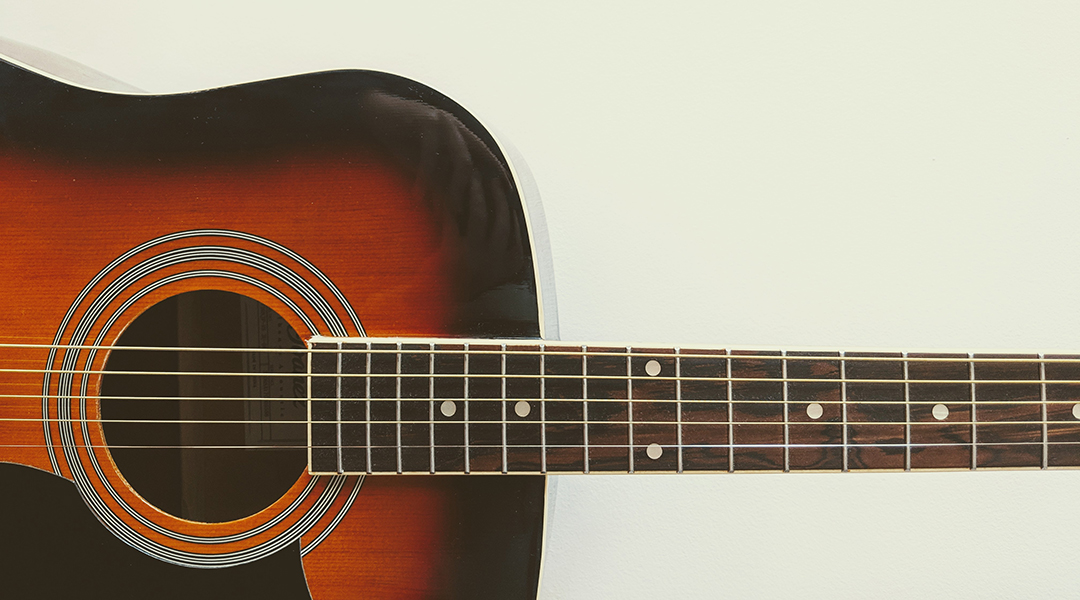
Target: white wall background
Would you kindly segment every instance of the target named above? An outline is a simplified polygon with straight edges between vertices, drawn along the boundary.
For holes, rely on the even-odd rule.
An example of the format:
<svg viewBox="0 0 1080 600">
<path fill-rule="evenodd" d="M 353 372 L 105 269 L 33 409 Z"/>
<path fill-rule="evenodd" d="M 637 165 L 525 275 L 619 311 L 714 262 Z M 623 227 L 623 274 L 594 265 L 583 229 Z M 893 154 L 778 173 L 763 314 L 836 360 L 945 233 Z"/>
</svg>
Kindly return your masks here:
<svg viewBox="0 0 1080 600">
<path fill-rule="evenodd" d="M 685 3 L 679 4 L 547 2 L 531 8 L 495 2 L 462 4 L 188 1 L 169 3 L 0 0 L 0 36 L 52 50 L 152 92 L 182 91 L 313 70 L 354 67 L 391 71 L 425 82 L 459 101 L 515 145 L 529 162 L 548 214 L 564 340 L 777 346 L 1078 350 L 1080 336 L 1080 6 L 1070 2 Z M 1007 598 L 1076 596 L 1075 568 L 1080 556 L 1080 474 L 1076 472 L 828 475 L 560 477 L 540 597 L 546 600 L 613 598 Z"/>
</svg>

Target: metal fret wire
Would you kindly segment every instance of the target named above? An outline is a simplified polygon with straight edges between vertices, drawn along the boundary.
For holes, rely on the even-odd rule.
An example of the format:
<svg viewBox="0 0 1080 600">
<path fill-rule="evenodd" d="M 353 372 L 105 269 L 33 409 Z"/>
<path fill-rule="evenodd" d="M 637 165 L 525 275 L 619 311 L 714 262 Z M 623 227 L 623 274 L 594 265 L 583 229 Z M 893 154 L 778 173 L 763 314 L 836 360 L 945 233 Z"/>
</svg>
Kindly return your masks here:
<svg viewBox="0 0 1080 600">
<path fill-rule="evenodd" d="M 588 474 L 590 463 L 589 451 L 588 404 L 588 377 L 583 377 L 582 382 L 582 392 L 583 398 L 582 411 L 584 424 L 583 426 L 584 456 L 584 472 Z M 581 369 L 583 376 L 588 376 L 586 346 L 582 346 Z"/>
<path fill-rule="evenodd" d="M 429 395 L 431 398 L 429 406 L 429 416 L 430 455 L 430 472 L 435 474 L 436 470 L 435 441 L 435 418 L 436 402 L 434 390 L 435 380 L 434 374 L 435 372 L 434 363 L 435 357 L 434 350 L 435 344 L 432 342 L 431 347 L 432 352 L 429 358 Z"/>
<path fill-rule="evenodd" d="M 402 405 L 401 400 L 402 396 L 401 392 L 402 384 L 402 362 L 401 343 L 399 342 L 397 346 L 397 353 L 395 370 L 396 374 L 395 397 L 397 423 L 396 428 L 397 452 L 397 470 L 400 474 L 403 470 L 402 441 L 402 430 L 401 426 L 402 420 Z"/>
<path fill-rule="evenodd" d="M 470 470 L 469 434 L 470 436 L 469 425 L 469 356 L 468 352 L 469 348 L 469 344 L 465 343 L 464 368 L 465 374 L 463 389 L 463 401 L 464 407 L 463 411 L 464 425 L 464 430 L 463 434 L 464 440 L 464 472 L 469 474 Z"/>
<path fill-rule="evenodd" d="M 312 398 L 312 363 L 313 355 L 309 354 L 307 358 L 307 394 L 308 398 Z M 310 442 L 313 438 L 312 430 L 313 416 L 312 412 L 314 404 L 308 401 L 307 410 L 307 438 Z M 309 445 L 307 448 L 307 455 L 308 465 L 313 464 L 313 448 Z"/>
<path fill-rule="evenodd" d="M 366 404 L 366 440 L 368 444 L 366 453 L 367 469 L 368 474 L 372 472 L 371 429 L 372 416 L 371 415 L 371 384 L 372 380 L 369 376 L 365 382 Z M 366 373 L 370 375 L 371 373 L 372 356 L 370 352 L 372 344 L 368 343 L 366 346 L 369 351 L 366 357 Z"/>
<path fill-rule="evenodd" d="M 903 353 L 904 362 L 903 364 L 904 384 L 905 418 L 905 471 L 911 471 L 911 405 L 909 375 L 909 366 L 907 360 L 907 352 Z"/>
<path fill-rule="evenodd" d="M 846 362 L 842 351 L 840 357 L 841 394 L 842 428 L 842 440 L 843 444 L 842 459 L 842 471 L 846 473 L 849 469 L 849 452 L 847 398 L 846 367 Z"/>
<path fill-rule="evenodd" d="M 1042 453 L 1042 469 L 1048 468 L 1049 457 L 1048 430 L 1047 424 L 1048 418 L 1047 395 L 1047 389 L 1045 367 L 1045 363 L 1040 363 L 1040 390 L 1041 414 L 1043 422 L 1042 429 L 1043 452 Z M 1038 358 L 1042 359 L 1044 355 L 1040 354 Z"/>
<path fill-rule="evenodd" d="M 545 393 L 546 393 L 546 381 L 542 376 L 540 379 L 540 400 L 539 405 L 542 426 L 540 431 L 541 435 L 541 471 L 547 471 L 547 454 L 546 433 L 547 429 Z M 546 373 L 546 365 L 544 349 L 544 345 L 541 345 L 540 364 L 539 370 L 542 375 Z"/>
<path fill-rule="evenodd" d="M 343 420 L 341 399 L 342 397 L 342 380 L 340 376 L 342 371 L 342 354 L 338 354 L 336 362 L 336 371 L 338 375 L 336 382 L 336 417 L 338 421 L 336 425 L 337 451 L 337 464 L 339 473 L 344 473 L 344 469 L 342 453 L 342 446 L 343 442 L 342 435 L 342 420 Z M 337 349 L 341 350 L 342 346 L 340 342 Z"/>
<path fill-rule="evenodd" d="M 975 371 L 974 362 L 970 362 L 969 367 L 969 376 L 971 380 L 970 389 L 971 406 L 972 434 L 971 470 L 977 469 L 977 439 L 975 423 L 977 420 L 975 404 L 976 396 Z M 970 353 L 968 356 L 969 360 L 974 357 Z"/>
<path fill-rule="evenodd" d="M 730 351 L 724 351 L 728 356 L 725 361 L 727 381 L 725 385 L 727 394 L 728 432 L 728 471 L 733 473 L 735 468 L 734 459 L 734 420 L 733 397 L 733 384 L 731 380 L 732 372 L 732 360 L 730 356 Z"/>
<path fill-rule="evenodd" d="M 507 402 L 506 357 L 505 350 L 507 345 L 503 344 L 502 348 L 504 352 L 501 358 L 501 373 L 503 377 L 501 384 L 501 397 L 502 401 L 501 408 L 501 413 L 503 421 L 502 430 L 502 473 L 508 473 L 508 450 L 507 446 L 508 442 L 507 431 Z"/>
<path fill-rule="evenodd" d="M 628 421 L 633 423 L 633 391 L 632 360 L 630 353 L 631 348 L 627 347 L 626 352 L 627 378 L 627 407 Z M 633 449 L 634 445 L 633 426 L 628 426 L 628 455 L 629 472 L 633 473 L 635 470 L 634 454 Z"/>
<path fill-rule="evenodd" d="M 784 427 L 783 431 L 784 443 L 784 472 L 790 471 L 790 452 L 788 447 L 790 442 L 789 419 L 789 393 L 787 377 L 787 360 L 782 360 L 781 365 L 782 373 L 782 377 L 784 381 L 782 390 L 783 410 Z M 782 352 L 782 356 L 786 356 L 786 352 Z"/>
<path fill-rule="evenodd" d="M 676 394 L 677 425 L 677 472 L 683 472 L 683 432 L 682 409 L 682 383 L 679 377 L 681 377 L 681 362 L 680 349 L 675 347 Z"/>
</svg>

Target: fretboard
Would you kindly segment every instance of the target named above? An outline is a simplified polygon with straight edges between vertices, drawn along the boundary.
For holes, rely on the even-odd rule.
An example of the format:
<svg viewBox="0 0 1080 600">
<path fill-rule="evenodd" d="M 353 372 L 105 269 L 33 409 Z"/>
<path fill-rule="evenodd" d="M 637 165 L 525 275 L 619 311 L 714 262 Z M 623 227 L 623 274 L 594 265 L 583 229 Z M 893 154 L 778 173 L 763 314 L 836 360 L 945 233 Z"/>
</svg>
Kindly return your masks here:
<svg viewBox="0 0 1080 600">
<path fill-rule="evenodd" d="M 309 470 L 315 474 L 822 471 L 1080 467 L 1080 355 L 947 354 L 943 353 L 786 351 L 599 346 L 509 340 L 314 338 L 309 351 Z"/>
</svg>

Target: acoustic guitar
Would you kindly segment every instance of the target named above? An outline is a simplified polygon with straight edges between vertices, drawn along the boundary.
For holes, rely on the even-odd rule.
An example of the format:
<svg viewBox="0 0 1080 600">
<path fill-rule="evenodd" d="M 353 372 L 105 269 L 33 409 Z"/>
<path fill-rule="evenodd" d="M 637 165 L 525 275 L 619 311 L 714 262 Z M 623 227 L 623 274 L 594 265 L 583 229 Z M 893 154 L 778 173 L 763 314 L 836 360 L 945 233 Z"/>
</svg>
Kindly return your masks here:
<svg viewBox="0 0 1080 600">
<path fill-rule="evenodd" d="M 459 104 L 418 82 L 371 71 L 325 72 L 171 96 L 110 92 L 72 84 L 13 59 L 0 61 L 0 197 L 4 203 L 0 359 L 0 526 L 5 542 L 0 572 L 10 597 L 209 598 L 534 598 L 541 570 L 547 474 L 1048 468 L 1080 467 L 1080 355 L 750 350 L 569 343 L 546 337 L 544 218 L 495 138 Z"/>
</svg>

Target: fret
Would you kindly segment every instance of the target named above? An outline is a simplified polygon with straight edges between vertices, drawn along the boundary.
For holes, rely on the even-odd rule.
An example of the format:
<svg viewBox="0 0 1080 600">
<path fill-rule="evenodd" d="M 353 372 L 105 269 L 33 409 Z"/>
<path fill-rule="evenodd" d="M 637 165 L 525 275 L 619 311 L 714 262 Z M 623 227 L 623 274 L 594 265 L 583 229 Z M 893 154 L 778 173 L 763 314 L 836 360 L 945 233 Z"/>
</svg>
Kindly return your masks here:
<svg viewBox="0 0 1080 600">
<path fill-rule="evenodd" d="M 399 353 L 397 343 L 371 343 L 369 380 L 370 418 L 370 449 L 371 459 L 370 468 L 373 473 L 395 473 L 399 471 L 398 458 L 398 443 L 399 421 L 397 397 L 399 393 L 398 386 Z"/>
<path fill-rule="evenodd" d="M 899 353 L 845 353 L 846 400 L 848 469 L 903 469 L 905 460 L 905 402 L 903 376 L 903 361 L 863 361 L 850 359 L 864 357 L 903 359 Z M 859 379 L 880 380 L 873 382 L 860 382 Z"/>
<path fill-rule="evenodd" d="M 787 360 L 787 375 L 790 379 L 815 381 L 793 381 L 788 384 L 788 400 L 790 440 L 789 465 L 791 470 L 842 470 L 844 454 L 839 353 L 811 352 L 789 352 L 787 356 L 798 360 Z M 803 360 L 804 357 L 821 357 L 814 360 Z"/>
<path fill-rule="evenodd" d="M 784 472 L 790 472 L 790 431 L 789 424 L 790 420 L 789 407 L 788 362 L 786 358 L 786 352 L 782 351 L 780 356 L 785 357 L 781 359 L 783 386 L 782 390 L 784 433 L 784 461 L 783 468 Z"/>
<path fill-rule="evenodd" d="M 546 373 L 546 345 L 540 345 L 540 377 L 539 381 L 540 391 L 541 436 L 541 473 L 547 473 L 547 442 L 546 435 L 547 431 L 546 412 L 546 380 L 543 375 Z"/>
<path fill-rule="evenodd" d="M 1041 426 L 1042 432 L 1042 452 L 1041 469 L 1048 469 L 1048 438 L 1047 405 L 1046 366 L 1044 356 L 1040 353 L 1039 358 L 1040 386 L 1040 397 L 1042 422 Z"/>
<path fill-rule="evenodd" d="M 312 393 L 312 384 L 313 380 L 312 373 L 312 364 L 313 352 L 308 352 L 306 357 L 307 375 L 306 383 L 308 400 L 306 404 L 307 412 L 306 418 L 307 440 L 307 450 L 308 472 L 315 472 L 315 466 L 312 460 L 313 449 L 314 445 L 312 409 L 314 403 Z"/>
<path fill-rule="evenodd" d="M 849 472 L 849 439 L 848 416 L 848 389 L 846 363 L 846 353 L 841 351 L 840 370 L 841 387 L 842 437 L 842 472 Z"/>
<path fill-rule="evenodd" d="M 633 412 L 630 425 L 632 466 L 636 472 L 664 471 L 673 473 L 678 467 L 677 453 L 678 431 L 676 396 L 676 382 L 673 378 L 676 372 L 674 352 L 671 348 L 632 348 L 628 354 L 633 394 L 632 401 Z M 655 375 L 650 373 L 650 363 L 655 371 Z"/>
<path fill-rule="evenodd" d="M 462 394 L 463 402 L 462 413 L 464 464 L 464 471 L 467 475 L 470 471 L 469 433 L 470 434 L 469 404 L 468 400 L 469 396 L 469 343 L 464 343 L 463 366 L 462 372 L 464 376 L 463 379 Z"/>
<path fill-rule="evenodd" d="M 371 343 L 366 343 L 365 348 L 368 352 L 365 356 L 365 368 L 364 372 L 368 377 L 363 378 L 364 383 L 365 423 L 366 450 L 365 454 L 366 464 L 366 471 L 368 474 L 372 473 L 372 452 L 371 448 L 372 444 L 371 425 L 371 379 L 370 374 L 372 373 L 371 364 Z"/>
<path fill-rule="evenodd" d="M 1022 362 L 973 362 L 974 381 L 973 443 L 977 467 L 1042 467 L 1042 409 L 1040 365 L 1037 355 L 980 355 L 974 358 L 1019 358 L 1031 360 Z M 977 384 L 977 380 L 1017 380 L 1016 384 L 1009 383 Z"/>
<path fill-rule="evenodd" d="M 683 464 L 683 450 L 682 395 L 682 378 L 680 348 L 674 348 L 675 358 L 676 394 L 677 420 L 677 472 L 681 473 L 684 471 Z"/>
<path fill-rule="evenodd" d="M 587 376 L 584 383 L 587 400 L 584 407 L 584 414 L 587 420 L 586 441 L 588 448 L 588 467 L 592 470 L 607 472 L 627 472 L 631 469 L 630 448 L 631 433 L 629 399 L 631 393 L 630 380 L 624 376 L 628 373 L 629 358 L 625 348 L 603 347 L 589 347 L 590 356 L 584 364 Z M 618 377 L 609 379 L 600 379 L 596 377 Z"/>
<path fill-rule="evenodd" d="M 400 471 L 407 473 L 417 473 L 430 472 L 431 408 L 430 382 L 431 368 L 431 361 L 428 353 L 429 345 L 421 343 L 402 343 L 400 347 L 399 364 L 399 392 L 397 402 L 401 421 L 398 425 L 401 444 L 399 451 Z"/>
<path fill-rule="evenodd" d="M 336 373 L 337 375 L 335 383 L 336 389 L 335 413 L 336 441 L 337 448 L 336 452 L 337 458 L 337 464 L 336 473 L 344 473 L 343 465 L 342 452 L 343 441 L 342 438 L 342 408 L 341 404 L 342 394 L 342 343 L 337 343 L 336 364 Z"/>
<path fill-rule="evenodd" d="M 726 406 L 728 427 L 727 428 L 727 472 L 734 473 L 735 468 L 734 437 L 734 410 L 732 376 L 732 361 L 730 349 L 723 352 L 726 356 L 725 363 L 726 390 L 725 388 L 727 402 Z"/>
<path fill-rule="evenodd" d="M 1045 366 L 1046 412 L 1046 425 L 1047 467 L 1080 467 L 1080 442 L 1080 421 L 1074 415 L 1074 407 L 1080 400 L 1080 384 L 1053 383 L 1062 380 L 1080 381 L 1080 363 L 1063 363 L 1047 362 Z M 1048 360 L 1073 360 L 1080 361 L 1080 355 L 1067 355 L 1058 354 L 1044 356 Z"/>
<path fill-rule="evenodd" d="M 504 425 L 499 421 L 504 421 L 503 382 L 503 360 L 502 347 L 497 345 L 469 344 L 468 349 L 474 352 L 466 357 L 469 375 L 496 375 L 500 377 L 471 377 L 467 379 L 467 435 L 468 467 L 470 472 L 503 472 L 503 437 Z"/>
<path fill-rule="evenodd" d="M 970 363 L 966 354 L 918 353 L 908 353 L 908 386 L 911 454 L 910 465 L 912 469 L 947 468 L 970 468 L 972 457 L 972 426 L 964 424 L 973 422 L 972 418 L 969 387 Z M 940 404 L 948 413 L 938 411 L 944 418 L 935 417 L 935 409 Z M 958 383 L 921 383 L 925 380 L 943 381 L 956 380 Z M 956 358 L 955 362 L 940 359 Z M 923 362 L 919 359 L 934 359 Z"/>
<path fill-rule="evenodd" d="M 428 371 L 430 375 L 428 379 L 429 393 L 428 413 L 429 423 L 429 472 L 433 474 L 436 473 L 435 432 L 436 397 L 435 394 L 435 344 L 430 342 L 429 347 L 430 354 Z"/>
<path fill-rule="evenodd" d="M 779 380 L 782 376 L 781 361 L 774 359 L 758 359 L 754 356 L 777 357 L 781 354 L 775 351 L 732 351 L 732 377 L 736 379 L 770 379 L 774 381 L 731 381 L 734 417 L 734 466 L 736 470 L 782 470 L 784 462 L 783 431 L 783 383 Z"/>
<path fill-rule="evenodd" d="M 368 399 L 367 387 L 370 377 L 341 377 L 341 409 L 340 416 L 342 472 L 369 472 L 368 452 L 369 448 L 368 437 Z M 367 374 L 369 355 L 367 344 L 344 343 L 341 347 L 342 352 L 338 355 L 341 365 L 340 372 L 347 374 Z"/>
<path fill-rule="evenodd" d="M 680 376 L 688 379 L 679 382 L 682 401 L 682 455 L 684 471 L 729 471 L 731 447 L 729 443 L 731 433 L 729 363 L 723 350 L 702 350 L 682 349 L 680 359 Z"/>
<path fill-rule="evenodd" d="M 506 378 L 507 374 L 506 367 L 506 344 L 501 344 L 500 371 L 502 378 L 500 388 L 501 396 L 502 438 L 502 473 L 508 473 L 508 468 L 507 463 L 508 459 L 507 436 L 507 389 Z"/>
<path fill-rule="evenodd" d="M 588 386 L 589 380 L 586 376 L 582 383 L 582 397 L 584 401 L 582 406 L 583 422 L 583 439 L 584 465 L 583 472 L 587 474 L 590 470 L 589 431 L 589 417 Z M 588 347 L 584 345 L 581 347 L 582 353 L 581 359 L 582 363 L 582 373 L 589 376 L 587 361 L 588 355 Z"/>
<path fill-rule="evenodd" d="M 977 420 L 976 391 L 975 376 L 975 367 L 974 354 L 968 353 L 969 363 L 970 397 L 971 407 L 970 411 L 971 417 L 971 437 L 972 441 L 970 469 L 975 470 L 978 466 L 978 442 L 976 422 Z"/>
<path fill-rule="evenodd" d="M 911 407 L 909 366 L 908 353 L 904 352 L 901 356 L 904 358 L 903 365 L 904 391 L 905 413 L 905 431 L 904 435 L 905 443 L 905 454 L 904 467 L 905 471 L 911 471 Z"/>
<path fill-rule="evenodd" d="M 401 422 L 402 418 L 401 409 L 401 384 L 402 380 L 401 373 L 402 344 L 398 341 L 397 346 L 395 372 L 397 376 L 395 379 L 395 404 L 396 434 L 397 440 L 396 445 L 397 473 L 402 473 L 402 451 Z"/>
<path fill-rule="evenodd" d="M 630 423 L 633 423 L 633 388 L 632 367 L 630 357 L 630 347 L 625 347 L 626 356 L 625 360 L 627 400 L 627 418 Z M 628 472 L 632 474 L 635 470 L 634 441 L 634 429 L 631 424 L 628 429 L 628 445 L 626 449 L 628 463 L 629 465 Z"/>
<path fill-rule="evenodd" d="M 543 356 L 535 353 L 541 352 L 541 346 L 514 346 L 514 352 L 505 356 L 507 377 L 505 381 L 507 402 L 515 409 L 508 411 L 510 422 L 506 425 L 507 437 L 507 470 L 511 472 L 542 472 L 544 468 L 544 453 L 543 426 L 541 422 L 543 418 L 544 402 L 536 400 L 543 398 L 543 382 L 540 377 L 542 372 Z M 519 409 L 518 404 L 522 402 L 526 403 Z M 534 354 L 518 354 L 521 352 Z"/>
<path fill-rule="evenodd" d="M 563 376 L 544 379 L 545 439 L 545 459 L 548 472 L 568 471 L 584 472 L 584 389 L 581 352 L 581 346 L 547 346 L 544 355 L 545 375 Z"/>
<path fill-rule="evenodd" d="M 337 352 L 314 352 L 309 354 L 309 371 L 311 375 L 309 386 L 310 398 L 309 405 L 310 427 L 310 470 L 314 472 L 331 473 L 338 473 L 340 446 L 338 442 L 337 413 L 337 401 L 331 402 L 324 400 L 338 398 L 337 373 L 338 369 Z M 313 348 L 321 350 L 337 350 L 337 343 L 314 344 Z"/>
<path fill-rule="evenodd" d="M 465 396 L 465 380 L 462 376 L 465 372 L 465 344 L 436 344 L 436 351 L 434 363 L 434 391 L 435 405 L 434 422 L 435 468 L 436 472 L 462 473 L 466 471 L 465 456 L 465 433 L 463 400 Z"/>
</svg>

